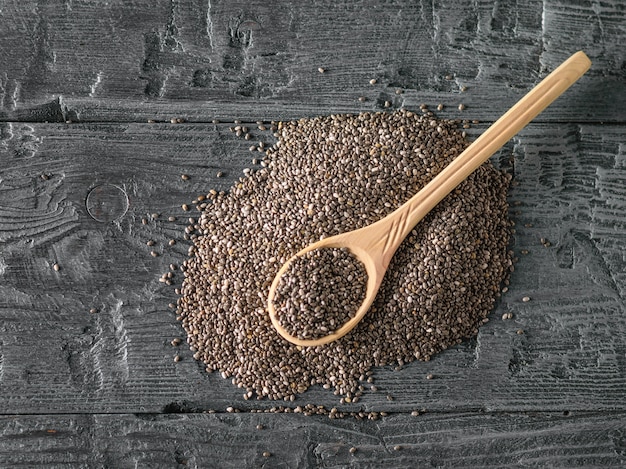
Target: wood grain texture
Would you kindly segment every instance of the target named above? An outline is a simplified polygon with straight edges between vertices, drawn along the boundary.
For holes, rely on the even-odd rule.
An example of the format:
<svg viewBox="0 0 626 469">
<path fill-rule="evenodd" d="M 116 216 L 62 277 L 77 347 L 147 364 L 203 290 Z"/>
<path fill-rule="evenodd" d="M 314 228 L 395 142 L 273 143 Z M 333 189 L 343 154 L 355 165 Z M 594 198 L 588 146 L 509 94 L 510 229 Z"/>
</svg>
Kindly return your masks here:
<svg viewBox="0 0 626 469">
<path fill-rule="evenodd" d="M 95 3 L 84 0 L 28 1 L 7 3 L 0 13 L 0 21 L 8 27 L 0 29 L 0 118 L 7 120 L 50 121 L 76 120 L 122 122 L 183 117 L 195 121 L 246 119 L 281 119 L 383 108 L 386 101 L 393 107 L 416 108 L 421 102 L 457 107 L 462 101 L 477 119 L 494 120 L 551 70 L 576 50 L 585 50 L 595 65 L 579 85 L 540 116 L 541 121 L 626 121 L 623 92 L 626 75 L 626 60 L 623 47 L 625 6 L 622 1 L 572 3 L 565 0 L 525 0 L 521 2 L 415 1 L 341 1 L 279 2 L 231 0 L 192 1 L 168 0 Z"/>
<path fill-rule="evenodd" d="M 7 416 L 0 418 L 1 433 L 0 462 L 4 467 L 100 467 L 130 468 L 137 467 L 168 468 L 172 467 L 205 468 L 277 467 L 294 468 L 320 467 L 331 468 L 426 467 L 622 467 L 626 462 L 626 416 L 622 411 L 609 414 L 590 412 L 566 416 L 548 413 L 528 414 L 427 414 L 418 416 L 394 415 L 375 422 L 350 420 L 339 421 L 299 415 L 236 414 L 152 415 L 148 414 Z"/>
<path fill-rule="evenodd" d="M 622 467 L 626 465 L 626 117 L 625 82 L 626 5 L 620 0 L 377 1 L 143 0 L 96 2 L 85 0 L 0 2 L 0 466 L 5 467 L 579 467 Z M 317 404 L 346 411 L 387 411 L 391 416 L 376 421 L 259 413 L 281 403 L 243 399 L 241 391 L 215 373 L 208 375 L 184 345 L 173 347 L 169 341 L 184 334 L 167 304 L 177 299 L 172 288 L 158 282 L 160 275 L 186 258 L 188 245 L 181 237 L 190 213 L 180 207 L 208 189 L 227 190 L 260 153 L 247 150 L 252 142 L 273 142 L 270 133 L 254 130 L 251 142 L 233 136 L 228 122 L 290 119 L 335 113 L 445 105 L 442 117 L 493 121 L 574 51 L 581 49 L 591 56 L 593 67 L 580 81 L 492 159 L 516 176 L 510 199 L 516 229 L 513 248 L 519 258 L 509 289 L 477 336 L 425 362 L 375 370 L 376 391 L 368 390 L 357 404 L 340 405 L 337 398 L 321 388 L 310 389 L 292 405 Z M 474 137 L 488 125 L 480 124 L 467 131 Z M 179 116 L 187 123 L 168 124 Z M 216 117 L 226 124 L 209 124 Z"/>
</svg>

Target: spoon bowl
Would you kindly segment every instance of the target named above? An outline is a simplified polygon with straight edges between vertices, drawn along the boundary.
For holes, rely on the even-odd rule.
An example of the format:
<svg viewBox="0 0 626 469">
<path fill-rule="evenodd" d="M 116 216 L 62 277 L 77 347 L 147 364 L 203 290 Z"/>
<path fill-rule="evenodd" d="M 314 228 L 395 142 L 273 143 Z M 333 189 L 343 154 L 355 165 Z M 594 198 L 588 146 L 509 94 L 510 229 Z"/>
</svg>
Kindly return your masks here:
<svg viewBox="0 0 626 469">
<path fill-rule="evenodd" d="M 502 116 L 414 196 L 392 213 L 371 225 L 352 231 L 323 239 L 308 246 L 298 252 L 284 263 L 272 282 L 268 297 L 267 307 L 272 323 L 280 335 L 291 343 L 301 346 L 318 346 L 337 340 L 352 330 L 362 319 L 375 299 L 390 261 L 398 247 L 417 223 L 421 220 L 447 195 L 584 74 L 592 64 L 583 52 L 579 51 L 566 60 Z M 337 329 L 322 337 L 311 339 L 301 339 L 290 334 L 281 324 L 274 306 L 274 300 L 280 280 L 287 270 L 292 260 L 313 250 L 332 247 L 349 249 L 352 254 L 363 263 L 368 276 L 365 298 L 353 317 Z"/>
<path fill-rule="evenodd" d="M 302 339 L 292 335 L 284 329 L 279 320 L 273 301 L 268 301 L 268 309 L 272 323 L 282 336 L 294 344 L 301 346 L 313 346 L 326 344 L 340 338 L 352 330 L 361 320 L 369 309 L 375 298 L 383 279 L 389 260 L 385 261 L 380 243 L 372 243 L 374 239 L 368 231 L 386 219 L 357 230 L 326 238 L 309 245 L 294 255 L 283 264 L 271 284 L 269 295 L 270 299 L 274 299 L 281 277 L 285 274 L 293 260 L 311 251 L 326 248 L 347 248 L 364 266 L 368 277 L 365 298 L 352 318 L 334 331 L 320 338 L 314 339 Z"/>
</svg>

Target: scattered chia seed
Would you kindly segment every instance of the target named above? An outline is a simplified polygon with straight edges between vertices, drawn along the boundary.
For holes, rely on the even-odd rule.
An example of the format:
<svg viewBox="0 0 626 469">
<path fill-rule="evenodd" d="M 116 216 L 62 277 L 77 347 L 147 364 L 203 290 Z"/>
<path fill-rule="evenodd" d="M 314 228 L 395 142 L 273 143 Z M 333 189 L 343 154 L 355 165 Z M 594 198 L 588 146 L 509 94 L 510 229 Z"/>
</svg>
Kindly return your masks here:
<svg viewBox="0 0 626 469">
<path fill-rule="evenodd" d="M 522 302 L 528 302 L 532 299 L 530 297 L 526 296 L 525 296 L 522 298 Z"/>
<path fill-rule="evenodd" d="M 189 176 L 186 174 L 182 174 L 181 177 L 181 179 L 186 181 L 189 180 Z"/>
<path fill-rule="evenodd" d="M 318 70 L 318 72 L 323 74 L 323 72 L 324 74 L 326 70 L 322 67 L 319 67 Z"/>
<path fill-rule="evenodd" d="M 461 104 L 458 105 L 458 109 L 461 111 L 463 111 L 466 107 L 465 105 L 461 103 Z"/>
<path fill-rule="evenodd" d="M 54 263 L 56 264 L 53 264 L 53 270 L 57 272 L 60 271 L 60 265 L 58 263 Z"/>
<path fill-rule="evenodd" d="M 193 244 L 184 263 L 184 282 L 175 290 L 178 298 L 177 316 L 186 332 L 195 358 L 204 362 L 208 372 L 219 371 L 250 397 L 291 400 L 315 383 L 355 402 L 363 380 L 374 366 L 405 365 L 415 360 L 428 360 L 435 354 L 477 334 L 492 309 L 513 265 L 508 245 L 511 232 L 507 200 L 510 177 L 485 162 L 413 229 L 395 253 L 374 303 L 359 325 L 343 338 L 320 347 L 298 347 L 281 338 L 271 324 L 266 309 L 269 287 L 280 266 L 300 249 L 322 238 L 366 226 L 389 214 L 418 191 L 468 146 L 457 121 L 435 119 L 425 106 L 419 114 L 408 111 L 327 116 L 271 124 L 280 141 L 267 149 L 264 167 L 241 178 L 229 192 L 212 192 L 211 203 L 203 206 L 191 237 Z M 344 414 L 306 405 L 301 408 L 303 415 L 326 414 L 333 419 Z M 356 412 L 358 418 L 373 420 L 386 416 L 386 412 Z"/>
<path fill-rule="evenodd" d="M 372 85 L 376 84 L 377 83 L 377 79 L 372 79 L 368 82 Z"/>
</svg>

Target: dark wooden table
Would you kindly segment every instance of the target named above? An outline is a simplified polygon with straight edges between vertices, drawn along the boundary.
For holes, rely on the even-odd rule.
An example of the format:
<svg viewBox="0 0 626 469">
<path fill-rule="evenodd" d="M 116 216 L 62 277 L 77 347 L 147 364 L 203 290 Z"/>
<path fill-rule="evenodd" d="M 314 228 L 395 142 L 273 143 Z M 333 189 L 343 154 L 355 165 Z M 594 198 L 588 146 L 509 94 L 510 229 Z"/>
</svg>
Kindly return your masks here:
<svg viewBox="0 0 626 469">
<path fill-rule="evenodd" d="M 453 466 L 626 467 L 626 9 L 623 0 L 413 1 L 122 0 L 106 2 L 79 0 L 0 2 L 0 467 L 448 467 Z M 228 189 L 251 163 L 250 143 L 230 133 L 231 123 L 295 119 L 308 116 L 445 105 L 440 117 L 479 120 L 471 135 L 481 131 L 565 58 L 581 48 L 593 59 L 592 70 L 494 157 L 495 161 L 513 159 L 516 186 L 510 191 L 511 213 L 517 224 L 513 248 L 519 258 L 509 289 L 478 336 L 427 361 L 375 371 L 378 392 L 369 392 L 356 404 L 341 405 L 329 391 L 313 388 L 293 403 L 388 413 L 376 421 L 259 412 L 283 403 L 246 400 L 229 381 L 205 372 L 186 347 L 173 347 L 169 341 L 184 334 L 168 304 L 177 299 L 174 290 L 157 281 L 170 263 L 186 259 L 182 205 L 211 189 Z M 255 141 L 273 142 L 271 134 L 254 130 Z M 147 239 L 155 239 L 160 257 L 150 257 Z"/>
</svg>

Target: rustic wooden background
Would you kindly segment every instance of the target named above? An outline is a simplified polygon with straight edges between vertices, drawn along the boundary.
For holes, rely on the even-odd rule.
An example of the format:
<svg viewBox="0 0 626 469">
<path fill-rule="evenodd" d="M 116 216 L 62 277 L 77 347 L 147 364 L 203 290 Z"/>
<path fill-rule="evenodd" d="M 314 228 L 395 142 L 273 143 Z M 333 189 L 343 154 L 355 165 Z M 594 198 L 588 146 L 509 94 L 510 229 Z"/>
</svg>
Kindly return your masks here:
<svg viewBox="0 0 626 469">
<path fill-rule="evenodd" d="M 113 0 L 0 1 L 0 467 L 447 467 L 451 466 L 622 467 L 626 466 L 626 11 L 623 0 L 428 0 L 322 0 L 281 2 L 264 0 Z M 516 183 L 509 196 L 517 230 L 513 247 L 519 258 L 509 289 L 478 336 L 426 362 L 375 371 L 378 392 L 368 392 L 358 404 L 342 405 L 327 391 L 312 388 L 292 405 L 313 403 L 346 410 L 389 413 L 378 421 L 257 413 L 282 403 L 244 400 L 240 391 L 216 374 L 209 375 L 184 346 L 174 348 L 169 341 L 184 335 L 167 304 L 177 299 L 173 289 L 157 281 L 169 264 L 186 258 L 182 204 L 211 189 L 227 189 L 251 163 L 250 142 L 234 136 L 227 128 L 236 120 L 250 123 L 338 113 L 390 109 L 445 104 L 441 117 L 481 120 L 471 131 L 476 135 L 570 54 L 582 48 L 593 60 L 592 70 L 493 158 L 512 162 Z M 268 132 L 253 131 L 255 141 L 273 142 Z M 160 257 L 151 257 L 146 240 L 155 239 Z"/>
</svg>

